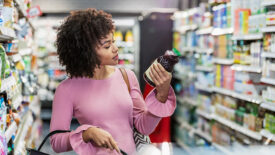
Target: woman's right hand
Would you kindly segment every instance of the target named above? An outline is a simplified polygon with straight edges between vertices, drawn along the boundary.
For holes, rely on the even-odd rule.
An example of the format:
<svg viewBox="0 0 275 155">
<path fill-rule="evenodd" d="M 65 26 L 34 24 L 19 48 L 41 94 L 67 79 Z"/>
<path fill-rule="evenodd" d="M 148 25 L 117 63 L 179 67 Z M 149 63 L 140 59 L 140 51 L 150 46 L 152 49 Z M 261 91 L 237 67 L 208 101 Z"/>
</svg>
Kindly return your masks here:
<svg viewBox="0 0 275 155">
<path fill-rule="evenodd" d="M 117 144 L 111 135 L 111 134 L 104 130 L 100 128 L 94 127 L 90 127 L 82 133 L 82 135 L 84 142 L 89 143 L 87 142 L 93 141 L 97 146 L 112 149 L 110 150 L 114 150 L 115 149 L 119 154 L 120 152 L 120 151 L 117 145 Z"/>
</svg>

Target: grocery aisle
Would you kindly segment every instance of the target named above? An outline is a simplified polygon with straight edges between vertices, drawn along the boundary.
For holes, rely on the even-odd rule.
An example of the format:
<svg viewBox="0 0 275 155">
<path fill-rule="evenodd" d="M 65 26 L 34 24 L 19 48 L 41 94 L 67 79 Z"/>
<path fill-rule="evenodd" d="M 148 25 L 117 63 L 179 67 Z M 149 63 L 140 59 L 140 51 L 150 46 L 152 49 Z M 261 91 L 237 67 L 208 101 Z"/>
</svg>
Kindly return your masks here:
<svg viewBox="0 0 275 155">
<path fill-rule="evenodd" d="M 177 95 L 178 107 L 174 116 L 174 140 L 188 148 L 197 147 L 213 148 L 224 153 L 232 154 L 238 152 L 238 146 L 242 149 L 246 146 L 261 146 L 274 144 L 275 127 L 273 122 L 275 106 L 274 91 L 274 49 L 273 45 L 274 25 L 274 1 L 270 0 L 228 0 L 218 1 L 212 0 L 207 3 L 201 3 L 198 7 L 183 11 L 175 12 L 174 17 L 174 48 L 178 49 L 182 54 L 181 61 L 174 68 L 176 81 L 174 85 Z"/>
<path fill-rule="evenodd" d="M 57 29 L 71 10 L 82 9 L 92 6 L 109 11 L 113 17 L 115 27 L 114 40 L 118 48 L 119 58 L 117 67 L 123 67 L 134 71 L 140 82 L 143 91 L 144 85 L 143 73 L 153 61 L 167 50 L 172 50 L 179 56 L 179 62 L 174 66 L 172 83 L 177 99 L 177 108 L 171 119 L 171 143 L 173 154 L 250 154 L 273 154 L 275 149 L 275 0 L 186 0 L 164 1 L 145 0 L 141 2 L 116 0 L 116 2 L 98 1 L 82 1 L 76 2 L 61 0 L 54 3 L 55 7 L 51 6 L 54 1 L 32 0 L 0 0 L 0 115 L 0 154 L 26 154 L 26 148 L 37 148 L 41 141 L 49 132 L 50 123 L 52 112 L 52 103 L 57 86 L 68 77 L 64 67 L 60 65 L 55 43 Z M 52 149 L 48 140 L 41 151 L 51 154 L 57 154 Z M 74 118 L 71 125 L 71 131 L 80 126 Z M 77 154 L 72 152 L 61 153 L 66 155 Z M 158 148 L 163 148 L 160 143 Z"/>
</svg>

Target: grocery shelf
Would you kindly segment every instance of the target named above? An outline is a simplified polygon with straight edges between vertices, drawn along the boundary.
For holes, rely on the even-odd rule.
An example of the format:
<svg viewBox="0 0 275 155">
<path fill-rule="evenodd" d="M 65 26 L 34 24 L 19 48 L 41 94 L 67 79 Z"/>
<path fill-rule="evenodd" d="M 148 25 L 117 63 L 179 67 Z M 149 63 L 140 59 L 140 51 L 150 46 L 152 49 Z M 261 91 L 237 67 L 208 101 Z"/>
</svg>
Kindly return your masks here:
<svg viewBox="0 0 275 155">
<path fill-rule="evenodd" d="M 13 121 L 5 132 L 6 141 L 8 142 L 11 138 L 14 133 L 15 133 L 17 129 L 17 125 L 15 121 Z"/>
<path fill-rule="evenodd" d="M 209 120 L 213 119 L 212 118 L 212 114 L 210 114 L 202 110 L 197 109 L 196 112 L 197 114 Z"/>
<path fill-rule="evenodd" d="M 261 55 L 261 57 L 270 58 L 275 58 L 275 52 L 263 52 Z"/>
<path fill-rule="evenodd" d="M 211 34 L 213 30 L 213 27 L 210 27 L 206 28 L 202 28 L 196 31 L 197 36 L 198 35 Z"/>
<path fill-rule="evenodd" d="M 234 30 L 233 28 L 214 28 L 211 34 L 215 36 L 219 35 L 232 34 Z"/>
<path fill-rule="evenodd" d="M 250 34 L 238 35 L 234 35 L 232 38 L 232 40 L 258 40 L 263 38 L 263 34 L 261 33 L 257 34 Z"/>
<path fill-rule="evenodd" d="M 22 102 L 23 100 L 22 96 L 21 95 L 19 96 L 15 99 L 16 100 L 12 102 L 12 107 L 15 109 L 17 109 Z"/>
<path fill-rule="evenodd" d="M 2 80 L 1 85 L 1 92 L 2 92 L 8 89 L 12 86 L 16 84 L 16 81 L 14 77 L 12 76 L 11 76 L 7 78 Z"/>
<path fill-rule="evenodd" d="M 211 135 L 210 135 L 206 133 L 205 133 L 199 129 L 195 129 L 194 132 L 195 134 L 203 138 L 209 142 L 212 142 L 212 138 Z"/>
<path fill-rule="evenodd" d="M 261 140 L 262 139 L 262 135 L 260 133 L 253 131 L 250 130 L 234 122 L 221 117 L 222 116 L 219 116 L 215 114 L 213 114 L 213 119 L 224 125 L 229 127 L 236 131 L 237 131 L 245 135 L 257 140 Z"/>
<path fill-rule="evenodd" d="M 214 71 L 214 67 L 202 66 L 196 66 L 196 70 L 199 71 L 210 72 Z"/>
<path fill-rule="evenodd" d="M 211 87 L 207 87 L 197 83 L 195 83 L 196 90 L 197 88 L 198 90 L 207 92 L 212 93 L 213 91 Z"/>
<path fill-rule="evenodd" d="M 185 104 L 186 103 L 193 106 L 197 106 L 196 100 L 195 102 L 193 99 L 192 99 L 188 97 L 186 97 L 176 96 L 177 99 L 181 104 Z"/>
<path fill-rule="evenodd" d="M 174 76 L 173 77 L 177 78 L 175 79 L 183 80 L 184 78 L 183 79 L 184 75 L 181 75 L 176 73 L 172 75 Z"/>
<path fill-rule="evenodd" d="M 193 99 L 189 97 L 184 97 L 183 100 L 184 102 L 189 104 L 193 106 L 197 106 L 198 105 L 196 101 Z"/>
<path fill-rule="evenodd" d="M 17 62 L 21 60 L 22 58 L 20 54 L 19 53 L 9 56 L 11 57 L 13 62 Z"/>
<path fill-rule="evenodd" d="M 5 27 L 2 26 L 0 29 L 0 41 L 8 41 L 12 40 L 16 37 L 15 32 L 13 29 Z"/>
<path fill-rule="evenodd" d="M 275 32 L 275 26 L 267 26 L 269 27 L 265 27 L 260 30 L 264 33 L 272 32 Z"/>
<path fill-rule="evenodd" d="M 233 153 L 230 151 L 225 147 L 216 143 L 212 143 L 212 147 L 213 146 L 217 149 L 224 153 L 225 154 L 230 155 Z"/>
<path fill-rule="evenodd" d="M 177 31 L 184 34 L 185 32 L 186 34 L 186 31 L 194 30 L 198 28 L 198 25 L 194 24 L 193 25 L 189 25 L 183 26 L 176 30 Z"/>
<path fill-rule="evenodd" d="M 275 5 L 275 1 L 274 1 L 268 0 L 270 1 L 263 1 L 261 4 L 262 7 L 272 6 Z"/>
<path fill-rule="evenodd" d="M 261 77 L 261 82 L 272 85 L 275 85 L 275 79 L 267 78 L 263 77 L 262 79 Z"/>
<path fill-rule="evenodd" d="M 275 112 L 275 103 L 263 102 L 260 106 L 265 109 Z"/>
<path fill-rule="evenodd" d="M 176 117 L 176 121 L 179 123 L 181 128 L 184 128 L 191 131 L 191 130 L 195 130 L 194 129 L 191 125 L 181 118 L 180 117 Z"/>
<path fill-rule="evenodd" d="M 263 129 L 260 131 L 260 134 L 264 137 L 273 141 L 275 141 L 275 134 L 272 134 L 270 131 Z"/>
<path fill-rule="evenodd" d="M 19 50 L 19 54 L 22 56 L 28 55 L 32 53 L 32 49 L 30 48 L 25 48 L 27 49 L 23 49 Z"/>
<path fill-rule="evenodd" d="M 191 154 L 192 152 L 190 147 L 188 146 L 178 138 L 175 138 L 177 143 L 179 144 L 177 145 L 179 145 L 187 152 L 189 153 L 187 154 Z"/>
<path fill-rule="evenodd" d="M 238 93 L 231 90 L 226 89 L 217 87 L 214 87 L 212 88 L 214 92 L 229 96 L 242 100 L 243 100 L 253 103 L 258 104 L 262 103 L 262 99 L 261 98 L 251 97 L 253 96 Z"/>
<path fill-rule="evenodd" d="M 242 65 L 235 64 L 231 66 L 231 69 L 237 71 L 251 72 L 256 73 L 261 73 L 262 72 L 262 68 L 257 66 L 254 66 Z"/>
<path fill-rule="evenodd" d="M 210 48 L 197 48 L 194 50 L 198 53 L 202 53 L 209 54 L 213 53 L 214 50 Z"/>
<path fill-rule="evenodd" d="M 233 59 L 227 59 L 217 58 L 213 58 L 212 62 L 216 64 L 227 65 L 231 65 L 235 62 L 234 61 Z"/>
<path fill-rule="evenodd" d="M 183 47 L 182 51 L 185 52 L 193 52 L 197 50 L 197 48 L 195 47 Z"/>
</svg>

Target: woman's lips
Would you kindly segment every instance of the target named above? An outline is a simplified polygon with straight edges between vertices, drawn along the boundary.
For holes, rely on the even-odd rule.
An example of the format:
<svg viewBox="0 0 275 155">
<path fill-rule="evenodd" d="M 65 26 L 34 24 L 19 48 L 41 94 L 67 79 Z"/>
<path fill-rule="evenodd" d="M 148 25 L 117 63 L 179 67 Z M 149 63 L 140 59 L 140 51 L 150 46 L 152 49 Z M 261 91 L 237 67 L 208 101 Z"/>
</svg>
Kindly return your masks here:
<svg viewBox="0 0 275 155">
<path fill-rule="evenodd" d="M 119 60 L 117 59 L 119 58 L 117 54 L 116 56 L 112 58 L 115 60 Z"/>
</svg>

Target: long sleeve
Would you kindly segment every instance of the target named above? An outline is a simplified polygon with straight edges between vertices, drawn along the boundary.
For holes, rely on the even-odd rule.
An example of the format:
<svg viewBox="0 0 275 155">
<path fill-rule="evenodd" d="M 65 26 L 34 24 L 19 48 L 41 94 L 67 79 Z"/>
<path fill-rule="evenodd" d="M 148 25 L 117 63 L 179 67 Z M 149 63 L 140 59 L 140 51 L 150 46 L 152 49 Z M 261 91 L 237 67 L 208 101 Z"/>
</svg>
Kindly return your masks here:
<svg viewBox="0 0 275 155">
<path fill-rule="evenodd" d="M 68 86 L 64 86 L 63 84 L 60 84 L 56 90 L 53 102 L 52 114 L 50 127 L 50 131 L 61 130 L 70 130 L 70 126 L 73 115 L 73 101 L 72 96 L 68 93 L 69 91 Z M 91 143 L 85 143 L 82 138 L 82 132 L 88 129 L 92 125 L 80 125 L 76 130 L 66 133 L 61 133 L 53 135 L 50 140 L 53 150 L 58 153 L 60 152 L 64 152 L 73 150 L 79 154 L 84 154 L 86 153 L 81 151 L 84 150 L 93 150 L 93 147 Z"/>
<path fill-rule="evenodd" d="M 140 89 L 138 81 L 135 75 L 132 71 L 127 70 L 127 73 L 129 78 L 131 90 L 130 94 L 133 102 L 133 122 L 137 130 L 143 134 L 148 135 L 153 132 L 156 127 L 161 119 L 162 117 L 166 117 L 170 116 L 174 113 L 176 106 L 176 96 L 171 86 L 170 88 L 168 98 L 166 102 L 162 103 L 157 100 L 155 96 L 156 95 L 155 91 L 157 90 L 153 89 L 144 100 L 141 92 Z"/>
</svg>

